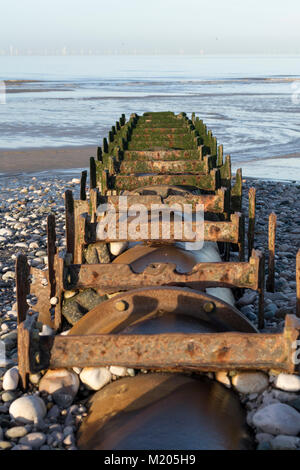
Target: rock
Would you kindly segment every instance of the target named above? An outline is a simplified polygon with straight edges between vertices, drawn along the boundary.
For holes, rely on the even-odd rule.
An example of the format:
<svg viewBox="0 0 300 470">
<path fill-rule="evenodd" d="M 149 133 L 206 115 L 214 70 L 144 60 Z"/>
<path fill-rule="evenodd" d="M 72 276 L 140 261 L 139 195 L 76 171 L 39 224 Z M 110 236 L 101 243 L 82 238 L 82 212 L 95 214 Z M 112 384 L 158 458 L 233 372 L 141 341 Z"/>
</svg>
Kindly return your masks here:
<svg viewBox="0 0 300 470">
<path fill-rule="evenodd" d="M 69 291 L 65 291 L 64 294 L 64 298 L 67 299 L 71 298 L 78 293 L 76 292 L 78 291 L 74 291 L 70 290 Z"/>
<path fill-rule="evenodd" d="M 245 394 L 257 393 L 261 393 L 267 388 L 269 384 L 269 380 L 267 375 L 261 372 L 241 372 L 237 374 L 232 378 L 232 383 L 238 392 Z"/>
<path fill-rule="evenodd" d="M 0 441 L 0 450 L 7 450 L 11 449 L 12 445 L 9 441 Z"/>
<path fill-rule="evenodd" d="M 277 435 L 271 442 L 271 448 L 274 450 L 295 450 L 300 447 L 300 438 L 298 437 L 283 435 Z"/>
<path fill-rule="evenodd" d="M 63 407 L 70 406 L 74 399 L 78 391 L 79 387 L 79 380 L 77 374 L 72 371 L 65 369 L 56 369 L 54 370 L 48 370 L 41 380 L 39 384 L 39 390 L 47 392 L 48 394 L 52 394 L 54 400 L 58 405 Z"/>
<path fill-rule="evenodd" d="M 238 300 L 237 305 L 239 307 L 247 306 L 248 305 L 253 304 L 256 299 L 257 295 L 256 292 L 249 292 L 244 295 Z"/>
<path fill-rule="evenodd" d="M 97 243 L 93 244 L 90 244 L 84 251 L 84 255 L 85 259 L 88 264 L 109 263 L 110 263 L 110 256 L 108 248 L 106 244 L 102 243 Z"/>
<path fill-rule="evenodd" d="M 228 388 L 231 388 L 231 383 L 226 371 L 218 371 L 220 372 L 216 372 L 215 375 L 216 380 L 224 385 Z"/>
<path fill-rule="evenodd" d="M 135 376 L 135 370 L 132 368 L 127 368 L 127 375 L 132 377 Z"/>
<path fill-rule="evenodd" d="M 43 418 L 46 414 L 46 407 L 44 401 L 40 397 L 33 395 L 23 396 L 17 399 L 10 405 L 9 412 L 10 416 L 16 420 L 23 423 L 29 423 L 33 422 L 36 423 Z"/>
<path fill-rule="evenodd" d="M 111 378 L 111 374 L 110 370 L 109 370 L 104 367 L 86 367 L 81 371 L 80 376 L 80 380 L 90 389 L 95 390 L 99 390 L 105 386 L 106 384 L 110 382 Z"/>
<path fill-rule="evenodd" d="M 252 419 L 254 426 L 258 428 L 264 432 L 276 435 L 279 434 L 283 434 L 295 436 L 300 432 L 300 413 L 290 406 L 282 403 L 276 403 L 264 407 L 259 409 L 254 415 Z"/>
<path fill-rule="evenodd" d="M 120 255 L 123 251 L 127 249 L 128 245 L 128 242 L 111 242 L 109 246 L 111 254 L 115 256 L 116 256 Z"/>
<path fill-rule="evenodd" d="M 10 402 L 16 399 L 17 397 L 16 392 L 11 390 L 7 391 L 6 391 L 2 394 L 1 398 L 3 402 Z"/>
<path fill-rule="evenodd" d="M 22 450 L 20 451 L 27 450 L 32 450 L 32 448 L 31 447 L 26 445 L 18 444 L 19 445 L 15 445 L 14 448 L 13 446 L 11 450 L 13 451 Z"/>
<path fill-rule="evenodd" d="M 11 271 L 8 271 L 2 275 L 2 276 L 3 281 L 7 281 L 6 282 L 10 280 L 15 279 L 15 272 Z"/>
<path fill-rule="evenodd" d="M 38 334 L 41 336 L 50 336 L 54 334 L 54 330 L 49 326 L 45 324 L 43 324 L 42 329 L 42 331 Z"/>
<path fill-rule="evenodd" d="M 3 390 L 14 390 L 17 388 L 19 380 L 19 374 L 18 369 L 16 366 L 7 370 L 3 377 Z"/>
<path fill-rule="evenodd" d="M 13 232 L 10 229 L 6 228 L 1 228 L 0 231 L 0 235 L 6 237 L 11 237 L 13 236 Z"/>
<path fill-rule="evenodd" d="M 19 444 L 24 445 L 30 446 L 33 449 L 38 449 L 45 443 L 46 439 L 46 437 L 44 433 L 38 432 L 32 432 L 34 433 L 30 433 L 23 437 L 19 439 Z"/>
<path fill-rule="evenodd" d="M 40 373 L 36 373 L 34 374 L 30 374 L 29 376 L 29 380 L 32 384 L 37 385 L 39 382 L 41 378 L 41 374 Z"/>
<path fill-rule="evenodd" d="M 269 442 L 262 442 L 264 443 L 260 443 L 257 447 L 257 450 L 269 450 L 273 449 L 271 447 L 271 443 Z"/>
<path fill-rule="evenodd" d="M 127 374 L 127 370 L 126 367 L 118 366 L 111 366 L 110 369 L 111 374 L 122 377 L 126 375 Z"/>
<path fill-rule="evenodd" d="M 13 427 L 8 429 L 5 434 L 7 438 L 12 439 L 24 437 L 28 432 L 25 426 L 15 426 Z"/>
<path fill-rule="evenodd" d="M 92 289 L 88 289 L 64 301 L 62 309 L 62 312 L 64 316 L 71 325 L 74 325 L 77 321 L 83 317 L 85 313 L 92 309 L 102 302 L 107 299 L 107 295 L 101 296 L 96 292 Z"/>
<path fill-rule="evenodd" d="M 54 306 L 57 305 L 58 301 L 58 298 L 56 297 L 52 297 L 50 300 L 50 304 Z"/>
<path fill-rule="evenodd" d="M 260 444 L 266 442 L 272 442 L 270 441 L 274 439 L 274 437 L 272 434 L 266 433 L 257 433 L 255 437 L 256 441 Z"/>
<path fill-rule="evenodd" d="M 280 373 L 276 378 L 274 382 L 275 387 L 282 390 L 290 392 L 296 392 L 300 391 L 300 377 L 296 375 L 288 374 L 284 373 Z"/>
</svg>

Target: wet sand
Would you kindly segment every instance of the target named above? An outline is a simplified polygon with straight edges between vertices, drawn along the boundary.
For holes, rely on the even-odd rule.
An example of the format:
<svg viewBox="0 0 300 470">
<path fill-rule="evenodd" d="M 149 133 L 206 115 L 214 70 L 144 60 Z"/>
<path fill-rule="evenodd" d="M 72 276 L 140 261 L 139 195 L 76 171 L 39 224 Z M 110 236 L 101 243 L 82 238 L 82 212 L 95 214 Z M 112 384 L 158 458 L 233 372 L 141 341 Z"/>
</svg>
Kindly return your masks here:
<svg viewBox="0 0 300 470">
<path fill-rule="evenodd" d="M 44 170 L 84 168 L 89 166 L 89 158 L 97 154 L 97 146 L 85 146 L 83 147 L 49 148 L 18 150 L 0 150 L 0 173 L 38 172 Z"/>
</svg>

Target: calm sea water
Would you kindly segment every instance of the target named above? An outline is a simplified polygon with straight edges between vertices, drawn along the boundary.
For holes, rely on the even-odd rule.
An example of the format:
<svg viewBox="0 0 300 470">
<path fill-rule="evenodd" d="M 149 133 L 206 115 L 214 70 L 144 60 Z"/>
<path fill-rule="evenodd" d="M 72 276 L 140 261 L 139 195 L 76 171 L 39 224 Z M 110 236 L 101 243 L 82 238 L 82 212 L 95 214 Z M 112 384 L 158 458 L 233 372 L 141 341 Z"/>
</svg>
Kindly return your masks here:
<svg viewBox="0 0 300 470">
<path fill-rule="evenodd" d="M 95 56 L 33 57 L 0 57 L 0 80 L 15 80 L 19 82 L 6 82 L 6 104 L 0 104 L 0 149 L 11 149 L 89 145 L 97 145 L 123 112 L 128 117 L 133 112 L 140 114 L 146 111 L 168 110 L 178 112 L 195 113 L 200 116 L 224 146 L 225 153 L 231 154 L 235 167 L 241 165 L 248 176 L 259 176 L 267 172 L 269 177 L 300 180 L 300 157 L 283 160 L 270 157 L 300 152 L 300 56 L 284 56 Z M 260 163 L 254 167 L 253 160 Z"/>
</svg>

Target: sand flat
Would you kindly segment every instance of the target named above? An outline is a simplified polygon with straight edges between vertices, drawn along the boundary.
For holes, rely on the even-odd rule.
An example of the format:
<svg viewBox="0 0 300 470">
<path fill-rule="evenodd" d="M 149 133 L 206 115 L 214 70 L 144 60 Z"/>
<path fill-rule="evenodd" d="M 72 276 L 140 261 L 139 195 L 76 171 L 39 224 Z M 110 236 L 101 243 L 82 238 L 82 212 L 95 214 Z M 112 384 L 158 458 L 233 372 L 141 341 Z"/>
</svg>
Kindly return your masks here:
<svg viewBox="0 0 300 470">
<path fill-rule="evenodd" d="M 83 147 L 46 148 L 35 149 L 13 150 L 0 150 L 0 173 L 29 172 L 58 169 L 84 168 L 89 166 L 89 159 L 91 156 L 96 157 L 97 153 L 97 146 L 85 146 Z"/>
</svg>

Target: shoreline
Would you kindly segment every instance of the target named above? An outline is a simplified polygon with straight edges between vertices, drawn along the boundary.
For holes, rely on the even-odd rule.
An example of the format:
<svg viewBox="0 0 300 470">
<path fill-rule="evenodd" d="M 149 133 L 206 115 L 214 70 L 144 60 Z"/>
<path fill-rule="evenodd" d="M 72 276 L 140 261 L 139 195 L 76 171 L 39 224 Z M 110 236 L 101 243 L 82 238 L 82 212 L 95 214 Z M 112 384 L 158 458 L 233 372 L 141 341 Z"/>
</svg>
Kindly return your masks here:
<svg viewBox="0 0 300 470">
<path fill-rule="evenodd" d="M 46 176 L 47 171 L 51 175 L 60 175 L 68 172 L 85 169 L 89 167 L 89 158 L 97 154 L 97 145 L 84 145 L 82 146 L 44 147 L 37 148 L 5 149 L 0 149 L 0 177 L 17 177 L 21 175 L 33 175 L 42 173 Z M 294 152 L 285 154 L 272 156 L 261 159 L 252 159 L 241 161 L 232 161 L 232 167 L 234 173 L 237 168 L 241 167 L 243 171 L 243 177 L 249 179 L 254 179 L 285 182 L 300 181 L 300 152 Z M 299 168 L 286 168 L 286 172 L 279 171 L 280 178 L 277 177 L 279 168 L 270 164 L 273 160 L 277 162 L 281 160 L 292 161 L 292 159 L 299 160 Z M 270 169 L 273 175 L 270 175 Z"/>
</svg>

